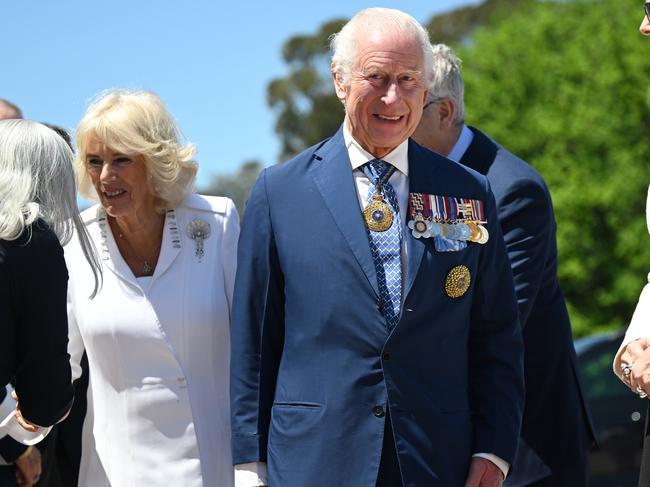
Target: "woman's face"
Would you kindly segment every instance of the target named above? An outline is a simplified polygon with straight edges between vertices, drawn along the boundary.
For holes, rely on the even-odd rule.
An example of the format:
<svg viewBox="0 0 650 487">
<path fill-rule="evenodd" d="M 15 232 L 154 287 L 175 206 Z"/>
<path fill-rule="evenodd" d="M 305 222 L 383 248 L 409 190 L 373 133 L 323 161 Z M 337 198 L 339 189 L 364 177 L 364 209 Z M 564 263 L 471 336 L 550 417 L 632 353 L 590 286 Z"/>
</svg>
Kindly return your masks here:
<svg viewBox="0 0 650 487">
<path fill-rule="evenodd" d="M 87 170 L 102 206 L 110 216 L 117 218 L 130 217 L 142 212 L 155 211 L 156 198 L 149 188 L 147 180 L 147 171 L 144 157 L 140 155 L 127 155 L 116 152 L 91 135 L 87 141 L 85 161 Z"/>
<path fill-rule="evenodd" d="M 642 34 L 645 35 L 650 35 L 650 21 L 647 14 L 645 14 L 639 29 Z M 650 2 L 645 2 L 644 6 L 645 12 L 649 12 L 648 7 L 650 6 Z"/>
</svg>

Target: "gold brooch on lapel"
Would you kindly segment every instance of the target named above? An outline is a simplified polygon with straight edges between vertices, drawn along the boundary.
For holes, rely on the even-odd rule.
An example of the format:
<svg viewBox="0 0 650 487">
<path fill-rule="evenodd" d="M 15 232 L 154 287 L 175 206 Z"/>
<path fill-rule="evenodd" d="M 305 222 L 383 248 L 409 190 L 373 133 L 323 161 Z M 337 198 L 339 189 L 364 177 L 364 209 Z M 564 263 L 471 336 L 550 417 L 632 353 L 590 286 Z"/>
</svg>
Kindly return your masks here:
<svg viewBox="0 0 650 487">
<path fill-rule="evenodd" d="M 203 241 L 209 237 L 211 232 L 209 223 L 203 220 L 199 219 L 195 219 L 189 223 L 187 229 L 187 233 L 190 238 L 195 241 L 196 245 L 196 249 L 195 254 L 199 261 L 199 263 L 204 255 L 204 250 Z"/>
<path fill-rule="evenodd" d="M 470 287 L 471 281 L 470 270 L 462 264 L 451 269 L 446 278 L 445 283 L 445 290 L 448 296 L 455 299 L 464 295 Z"/>
</svg>

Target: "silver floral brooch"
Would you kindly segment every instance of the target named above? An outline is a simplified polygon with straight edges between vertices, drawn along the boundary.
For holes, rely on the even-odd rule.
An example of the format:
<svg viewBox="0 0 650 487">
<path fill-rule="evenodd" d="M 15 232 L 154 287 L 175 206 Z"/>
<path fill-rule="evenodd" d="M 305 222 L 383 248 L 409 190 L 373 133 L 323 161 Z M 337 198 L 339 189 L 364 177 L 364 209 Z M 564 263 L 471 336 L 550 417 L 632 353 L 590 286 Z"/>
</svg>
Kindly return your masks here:
<svg viewBox="0 0 650 487">
<path fill-rule="evenodd" d="M 204 255 L 204 248 L 203 241 L 209 237 L 211 232 L 210 225 L 206 221 L 199 219 L 195 219 L 188 224 L 187 231 L 188 236 L 196 242 L 196 249 L 195 254 L 199 261 L 199 263 Z"/>
</svg>

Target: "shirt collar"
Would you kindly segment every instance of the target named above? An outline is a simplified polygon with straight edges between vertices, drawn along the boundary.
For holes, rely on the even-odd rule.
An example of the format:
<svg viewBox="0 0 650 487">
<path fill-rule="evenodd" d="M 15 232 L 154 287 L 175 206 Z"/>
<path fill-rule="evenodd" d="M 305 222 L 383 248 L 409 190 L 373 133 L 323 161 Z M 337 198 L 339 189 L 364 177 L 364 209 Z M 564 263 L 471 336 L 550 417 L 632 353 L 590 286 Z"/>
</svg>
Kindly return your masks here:
<svg viewBox="0 0 650 487">
<path fill-rule="evenodd" d="M 343 127 L 343 134 L 345 143 L 353 170 L 358 169 L 363 165 L 369 161 L 377 158 L 365 150 L 361 146 L 352 136 L 344 122 Z M 392 165 L 404 175 L 408 176 L 408 138 L 401 143 L 392 151 L 380 159 Z"/>
<path fill-rule="evenodd" d="M 470 145 L 474 137 L 473 132 L 464 124 L 462 130 L 453 148 L 447 157 L 447 158 L 456 162 L 460 162 L 461 159 Z"/>
</svg>

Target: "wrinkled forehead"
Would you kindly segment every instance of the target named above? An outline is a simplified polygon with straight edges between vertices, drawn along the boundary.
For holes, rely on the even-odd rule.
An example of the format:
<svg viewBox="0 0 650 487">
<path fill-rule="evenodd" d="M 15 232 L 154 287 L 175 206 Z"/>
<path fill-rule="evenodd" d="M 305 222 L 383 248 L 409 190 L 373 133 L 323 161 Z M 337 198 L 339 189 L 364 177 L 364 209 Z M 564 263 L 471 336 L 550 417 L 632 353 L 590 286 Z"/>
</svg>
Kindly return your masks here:
<svg viewBox="0 0 650 487">
<path fill-rule="evenodd" d="M 419 72 L 423 71 L 424 63 L 422 47 L 417 37 L 397 32 L 376 32 L 359 40 L 356 51 L 355 65 L 358 69 L 379 68 L 402 71 L 406 70 Z"/>
</svg>

